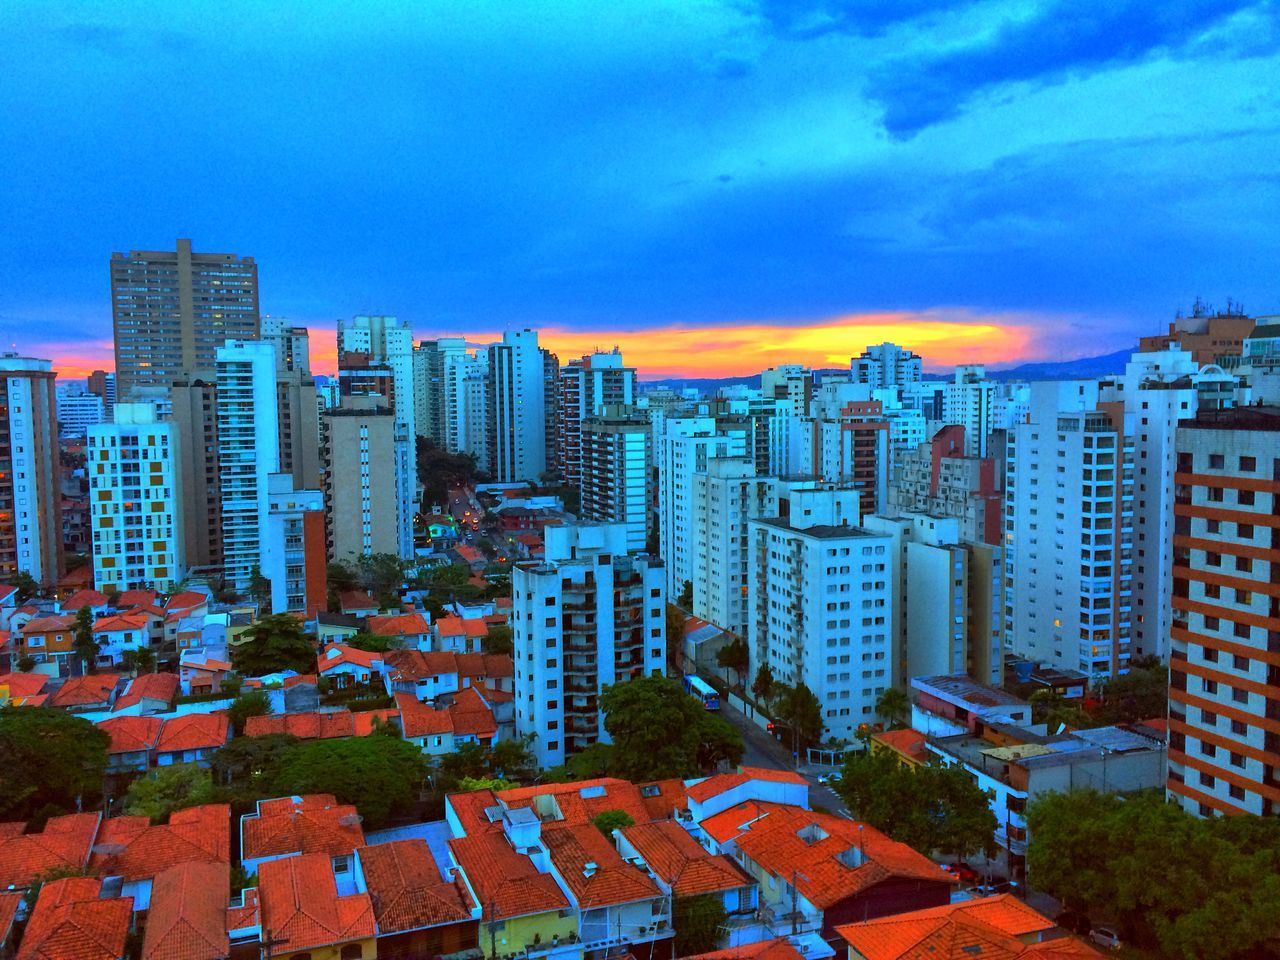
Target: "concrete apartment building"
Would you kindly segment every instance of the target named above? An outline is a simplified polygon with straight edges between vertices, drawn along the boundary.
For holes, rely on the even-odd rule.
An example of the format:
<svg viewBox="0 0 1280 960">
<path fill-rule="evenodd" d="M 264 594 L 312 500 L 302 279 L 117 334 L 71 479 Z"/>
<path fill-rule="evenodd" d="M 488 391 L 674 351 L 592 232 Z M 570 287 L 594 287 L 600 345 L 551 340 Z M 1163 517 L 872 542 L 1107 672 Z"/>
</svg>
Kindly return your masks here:
<svg viewBox="0 0 1280 960">
<path fill-rule="evenodd" d="M 91 426 L 87 439 L 86 466 L 89 476 L 94 588 L 105 593 L 144 587 L 167 593 L 186 576 L 183 503 L 179 488 L 180 442 L 174 423 L 160 421 L 154 403 L 118 403 L 115 408 L 114 423 Z"/>
<path fill-rule="evenodd" d="M 794 418 L 789 437 L 788 475 L 818 478 L 827 482 L 853 485 L 862 493 L 862 513 L 882 512 L 887 501 L 890 454 L 890 425 L 879 400 L 844 400 L 833 403 L 820 403 L 815 399 L 813 416 Z M 840 385 L 854 391 L 866 389 L 846 383 Z"/>
<path fill-rule="evenodd" d="M 903 388 L 921 381 L 923 373 L 921 357 L 908 349 L 889 342 L 866 347 L 861 355 L 851 361 L 851 371 L 854 382 L 867 385 L 872 389 L 893 389 L 900 393 Z"/>
<path fill-rule="evenodd" d="M 175 251 L 135 251 L 112 254 L 109 262 L 114 335 L 116 388 L 120 399 L 128 400 L 139 389 L 153 388 L 162 391 L 191 371 L 213 369 L 216 350 L 228 339 L 257 339 L 260 327 L 257 265 L 252 258 L 229 254 L 194 253 L 190 239 L 178 239 Z"/>
<path fill-rule="evenodd" d="M 1003 497 L 995 457 L 972 457 L 965 453 L 965 427 L 957 424 L 943 427 L 926 444 L 896 457 L 888 495 L 889 514 L 920 513 L 956 519 L 959 523 L 959 538 L 966 542 L 1000 544 L 1003 510 Z"/>
<path fill-rule="evenodd" d="M 216 372 L 211 369 L 207 371 L 195 371 L 175 381 L 168 391 L 169 421 L 173 426 L 177 438 L 178 474 L 177 486 L 182 503 L 184 554 L 188 567 L 194 569 L 221 568 L 223 539 L 219 463 Z"/>
<path fill-rule="evenodd" d="M 393 410 L 383 397 L 344 397 L 340 406 L 326 411 L 322 417 L 325 461 L 324 488 L 327 522 L 328 556 L 335 561 L 353 564 L 360 556 L 378 553 L 396 553 L 398 548 L 398 514 L 394 473 L 385 466 L 394 461 L 396 429 Z"/>
<path fill-rule="evenodd" d="M 1005 635 L 1009 651 L 1066 670 L 1079 670 L 1094 684 L 1127 671 L 1132 652 L 1133 599 L 1133 520 L 1134 452 L 1133 436 L 1120 403 L 1100 405 L 1096 381 L 1064 381 L 1032 384 L 1030 419 L 1012 430 L 1008 444 L 1005 509 Z"/>
<path fill-rule="evenodd" d="M 983 364 L 957 366 L 953 381 L 946 384 L 943 391 L 942 418 L 946 424 L 957 424 L 964 427 L 965 455 L 975 457 L 987 457 L 990 433 L 994 428 L 994 414 L 998 385 L 996 381 L 988 379 Z"/>
<path fill-rule="evenodd" d="M 556 386 L 558 394 L 557 464 L 568 486 L 577 487 L 581 485 L 586 474 L 583 466 L 584 422 L 591 418 L 599 417 L 607 407 L 616 408 L 634 405 L 636 375 L 635 368 L 625 366 L 620 351 L 616 348 L 609 352 L 596 352 L 571 361 L 559 369 Z"/>
<path fill-rule="evenodd" d="M 761 374 L 761 385 L 760 390 L 762 398 L 776 401 L 781 414 L 799 417 L 808 415 L 814 392 L 814 376 L 811 369 L 797 364 L 786 364 L 764 370 Z"/>
<path fill-rule="evenodd" d="M 530 746 L 541 768 L 556 766 L 594 742 L 609 742 L 598 700 L 605 685 L 666 670 L 664 574 L 661 560 L 628 552 L 624 524 L 566 524 L 545 528 L 545 560 L 518 564 L 512 570 L 512 617 L 515 669 L 515 723 L 517 735 L 536 734 Z"/>
<path fill-rule="evenodd" d="M 505 331 L 502 341 L 488 347 L 486 402 L 487 466 L 496 481 L 505 483 L 538 479 L 548 469 L 546 373 L 543 353 L 538 344 L 536 330 Z"/>
<path fill-rule="evenodd" d="M 1201 366 L 1218 363 L 1225 358 L 1239 357 L 1243 350 L 1243 343 L 1255 329 L 1255 320 L 1229 306 L 1227 311 L 1216 311 L 1197 300 L 1190 317 L 1179 317 L 1169 325 L 1168 333 L 1139 338 L 1140 353 L 1151 353 L 1177 348 L 1191 353 L 1193 361 Z"/>
<path fill-rule="evenodd" d="M 1280 408 L 1271 405 L 1202 412 L 1179 425 L 1176 441 L 1176 476 L 1170 676 L 1168 797 L 1188 811 L 1205 816 L 1240 813 L 1270 816 L 1280 811 L 1280 522 Z"/>
<path fill-rule="evenodd" d="M 298 613 L 312 616 L 327 605 L 327 557 L 325 531 L 325 500 L 321 490 L 296 490 L 291 473 L 281 472 L 268 476 L 268 506 L 262 545 L 261 572 L 270 582 L 272 613 Z"/>
<path fill-rule="evenodd" d="M 693 561 L 693 614 L 740 637 L 747 636 L 749 621 L 748 587 L 750 578 L 748 527 L 749 519 L 773 515 L 776 509 L 776 496 L 771 478 L 757 475 L 753 457 L 713 457 L 693 475 L 691 488 Z"/>
<path fill-rule="evenodd" d="M 446 337 L 421 341 L 414 351 L 415 395 L 416 410 L 415 421 L 418 435 L 428 437 L 445 450 L 455 453 L 464 449 L 463 424 L 459 415 L 463 407 L 460 396 L 464 366 L 469 357 L 465 337 Z"/>
<path fill-rule="evenodd" d="M 24 357 L 8 352 L 0 354 L 0 578 L 8 579 L 21 572 L 29 573 L 40 585 L 55 584 L 64 571 L 56 393 L 56 375 L 49 360 Z"/>
<path fill-rule="evenodd" d="M 589 417 L 576 427 L 580 438 L 579 463 L 580 517 L 588 521 L 621 523 L 626 527 L 628 552 L 645 552 L 652 523 L 651 507 L 653 490 L 650 427 L 648 418 L 630 407 L 606 405 L 598 415 Z"/>
</svg>

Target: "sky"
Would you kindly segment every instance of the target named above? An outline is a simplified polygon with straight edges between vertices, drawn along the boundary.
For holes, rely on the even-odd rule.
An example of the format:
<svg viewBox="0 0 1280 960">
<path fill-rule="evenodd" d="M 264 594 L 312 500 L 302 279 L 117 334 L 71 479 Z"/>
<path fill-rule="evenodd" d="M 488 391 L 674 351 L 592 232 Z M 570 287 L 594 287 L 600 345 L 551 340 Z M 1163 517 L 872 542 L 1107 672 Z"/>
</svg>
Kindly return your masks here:
<svg viewBox="0 0 1280 960">
<path fill-rule="evenodd" d="M 409 318 L 418 337 L 462 334 L 479 343 L 505 329 L 536 327 L 562 360 L 616 344 L 644 376 L 719 376 L 752 372 L 781 361 L 840 367 L 867 344 L 890 339 L 918 350 L 932 369 L 982 359 L 994 365 L 1111 353 L 1161 329 L 1198 295 L 1221 307 L 1229 296 L 1253 313 L 1280 313 L 1280 5 L 1270 2 L 943 0 L 703 0 L 322 2 L 7 2 L 0 5 L 0 337 L 8 348 L 51 359 L 66 376 L 112 362 L 107 260 L 113 251 L 169 248 L 180 235 L 201 251 L 249 254 L 259 263 L 262 310 L 312 327 L 316 369 L 332 368 L 334 318 L 372 312 Z"/>
</svg>

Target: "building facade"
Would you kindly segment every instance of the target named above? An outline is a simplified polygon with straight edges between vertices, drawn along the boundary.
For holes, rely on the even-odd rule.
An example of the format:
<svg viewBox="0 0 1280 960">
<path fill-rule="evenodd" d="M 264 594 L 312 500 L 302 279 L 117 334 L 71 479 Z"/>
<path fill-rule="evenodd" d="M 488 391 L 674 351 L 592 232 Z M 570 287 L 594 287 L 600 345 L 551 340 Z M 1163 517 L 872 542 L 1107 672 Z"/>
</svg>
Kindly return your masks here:
<svg viewBox="0 0 1280 960">
<path fill-rule="evenodd" d="M 396 427 L 392 410 L 381 397 L 346 397 L 338 408 L 324 413 L 325 493 L 329 557 L 335 561 L 352 564 L 362 556 L 380 553 L 398 553 L 398 516 L 394 473 L 385 466 L 394 461 Z"/>
<path fill-rule="evenodd" d="M 537 479 L 547 471 L 547 419 L 546 368 L 535 330 L 505 332 L 502 341 L 488 347 L 487 390 L 487 468 L 497 482 L 517 482 Z"/>
<path fill-rule="evenodd" d="M 627 529 L 627 550 L 638 553 L 645 551 L 652 522 L 651 504 L 653 488 L 651 462 L 650 424 L 647 417 L 633 412 L 629 407 L 604 406 L 598 415 L 587 418 L 578 425 L 578 488 L 580 492 L 580 517 L 589 521 L 622 523 Z"/>
<path fill-rule="evenodd" d="M 64 570 L 55 375 L 50 361 L 0 353 L 0 579 L 9 579 L 19 573 L 29 573 L 36 582 L 46 586 L 59 580 Z"/>
</svg>

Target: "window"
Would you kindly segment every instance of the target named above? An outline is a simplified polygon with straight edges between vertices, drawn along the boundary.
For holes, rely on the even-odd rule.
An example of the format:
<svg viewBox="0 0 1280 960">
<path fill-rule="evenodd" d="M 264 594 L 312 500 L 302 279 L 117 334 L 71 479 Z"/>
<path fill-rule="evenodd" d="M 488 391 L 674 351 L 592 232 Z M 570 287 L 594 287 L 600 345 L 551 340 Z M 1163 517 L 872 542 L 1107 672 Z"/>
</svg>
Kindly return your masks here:
<svg viewBox="0 0 1280 960">
<path fill-rule="evenodd" d="M 1254 505 L 1255 501 L 1255 495 L 1253 490 L 1237 490 L 1237 503 L 1240 505 Z"/>
<path fill-rule="evenodd" d="M 1232 752 L 1230 756 L 1230 761 L 1231 765 L 1241 768 L 1245 767 L 1245 757 L 1239 753 Z"/>
<path fill-rule="evenodd" d="M 341 960 L 361 960 L 362 956 L 362 948 L 360 944 L 347 944 L 342 947 L 340 955 Z"/>
<path fill-rule="evenodd" d="M 1225 466 L 1225 458 L 1223 454 L 1209 454 L 1209 467 L 1212 469 L 1223 469 Z"/>
<path fill-rule="evenodd" d="M 1242 472 L 1256 472 L 1257 467 L 1256 462 L 1256 458 L 1252 456 L 1241 456 L 1239 459 L 1239 470 Z"/>
<path fill-rule="evenodd" d="M 1242 801 L 1245 799 L 1245 792 L 1243 788 L 1232 783 L 1229 787 L 1229 794 L 1233 800 Z"/>
<path fill-rule="evenodd" d="M 1240 688 L 1232 688 L 1232 700 L 1237 703 L 1246 704 L 1248 703 L 1249 697 L 1248 691 Z"/>
</svg>

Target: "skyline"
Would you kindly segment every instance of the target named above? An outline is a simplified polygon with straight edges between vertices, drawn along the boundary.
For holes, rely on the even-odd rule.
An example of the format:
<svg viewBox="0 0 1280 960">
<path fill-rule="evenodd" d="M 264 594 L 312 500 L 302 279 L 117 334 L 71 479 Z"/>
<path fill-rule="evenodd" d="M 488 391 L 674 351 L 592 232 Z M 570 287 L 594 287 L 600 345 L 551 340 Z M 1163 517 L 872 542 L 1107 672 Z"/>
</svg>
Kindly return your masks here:
<svg viewBox="0 0 1280 960">
<path fill-rule="evenodd" d="M 745 374 L 785 358 L 817 366 L 886 338 L 918 350 L 934 370 L 979 355 L 994 366 L 1113 352 L 1159 331 L 1198 295 L 1221 307 L 1230 296 L 1254 314 L 1280 312 L 1269 268 L 1280 254 L 1280 32 L 1272 3 L 1218 2 L 1191 5 L 1010 3 L 841 5 L 710 0 L 703 4 L 622 2 L 589 12 L 575 4 L 270 9 L 233 1 L 210 9 L 22 2 L 0 10 L 0 53 L 9 68 L 0 95 L 0 215 L 24 228 L 0 232 L 0 337 L 72 374 L 109 364 L 111 331 L 106 264 L 111 251 L 166 248 L 182 235 L 204 251 L 253 255 L 260 265 L 263 309 L 312 328 L 320 371 L 328 370 L 333 317 L 383 312 L 410 319 L 418 337 L 532 327 L 546 331 L 547 345 L 619 345 L 646 377 Z M 889 316 L 907 321 L 890 333 L 857 330 Z M 938 318 L 960 321 L 941 342 L 935 338 Z"/>
</svg>

